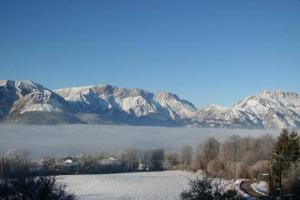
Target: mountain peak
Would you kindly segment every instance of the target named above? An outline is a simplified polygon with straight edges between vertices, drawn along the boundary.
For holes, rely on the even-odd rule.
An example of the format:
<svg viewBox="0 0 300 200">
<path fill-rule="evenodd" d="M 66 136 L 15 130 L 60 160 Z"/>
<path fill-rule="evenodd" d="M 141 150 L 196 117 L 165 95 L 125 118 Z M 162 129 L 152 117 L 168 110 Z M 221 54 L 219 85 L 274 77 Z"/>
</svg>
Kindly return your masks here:
<svg viewBox="0 0 300 200">
<path fill-rule="evenodd" d="M 179 97 L 175 94 L 168 92 L 158 92 L 155 96 L 157 97 L 155 98 L 164 99 L 174 99 L 179 100 Z"/>
<path fill-rule="evenodd" d="M 47 89 L 41 85 L 33 82 L 29 80 L 20 81 L 6 80 L 1 80 L 0 82 L 0 86 L 5 87 L 5 88 L 15 90 L 22 95 L 26 95 L 34 91 L 49 90 Z"/>
<path fill-rule="evenodd" d="M 274 98 L 275 97 L 284 98 L 288 96 L 298 96 L 298 94 L 294 92 L 287 92 L 280 90 L 265 90 L 259 95 L 262 96 Z"/>
</svg>

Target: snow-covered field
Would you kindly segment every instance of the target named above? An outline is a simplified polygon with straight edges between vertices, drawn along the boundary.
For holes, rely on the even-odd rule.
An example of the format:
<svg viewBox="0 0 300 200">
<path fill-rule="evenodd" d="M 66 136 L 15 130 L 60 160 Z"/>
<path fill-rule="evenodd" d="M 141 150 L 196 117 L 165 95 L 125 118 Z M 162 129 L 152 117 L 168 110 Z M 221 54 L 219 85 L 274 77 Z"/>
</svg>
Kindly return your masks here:
<svg viewBox="0 0 300 200">
<path fill-rule="evenodd" d="M 76 175 L 60 176 L 59 181 L 67 185 L 68 190 L 76 195 L 81 200 L 142 200 L 176 200 L 180 199 L 180 194 L 183 190 L 188 188 L 188 184 L 190 180 L 196 178 L 198 174 L 182 171 L 165 171 L 163 172 L 146 172 L 130 173 L 110 174 L 88 175 Z M 214 182 L 221 185 L 225 190 L 235 188 L 239 194 L 249 200 L 253 199 L 241 191 L 239 188 L 241 180 L 234 181 L 232 180 L 225 180 L 215 179 Z"/>
<path fill-rule="evenodd" d="M 195 174 L 187 172 L 173 172 L 167 171 L 165 172 L 152 172 L 130 173 L 114 174 L 92 175 L 77 175 L 63 176 L 59 177 L 61 182 L 66 183 L 68 186 L 69 190 L 78 196 L 80 200 L 120 200 L 160 200 L 174 200 L 178 199 L 182 190 L 188 186 L 189 180 L 195 177 Z"/>
</svg>

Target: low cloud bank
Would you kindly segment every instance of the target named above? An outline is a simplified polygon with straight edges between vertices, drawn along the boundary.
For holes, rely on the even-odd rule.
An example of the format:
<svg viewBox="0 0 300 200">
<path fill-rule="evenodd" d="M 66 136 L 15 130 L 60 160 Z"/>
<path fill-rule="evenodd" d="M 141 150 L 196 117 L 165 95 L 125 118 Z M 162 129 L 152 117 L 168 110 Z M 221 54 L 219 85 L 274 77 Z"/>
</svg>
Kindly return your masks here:
<svg viewBox="0 0 300 200">
<path fill-rule="evenodd" d="M 0 155 L 3 155 L 9 148 L 16 148 L 29 150 L 34 158 L 39 158 L 45 155 L 54 156 L 76 155 L 82 153 L 92 153 L 104 151 L 117 153 L 127 148 L 132 147 L 138 148 L 143 150 L 157 148 L 164 148 L 167 150 L 179 150 L 184 145 L 190 145 L 194 147 L 203 142 L 210 137 L 214 137 L 221 141 L 234 134 L 244 137 L 249 136 L 257 137 L 266 134 L 271 134 L 276 137 L 280 130 L 256 130 L 234 129 L 218 129 L 196 128 L 181 128 L 159 127 L 131 126 L 96 125 L 63 125 L 55 126 L 9 125 L 0 125 Z"/>
</svg>

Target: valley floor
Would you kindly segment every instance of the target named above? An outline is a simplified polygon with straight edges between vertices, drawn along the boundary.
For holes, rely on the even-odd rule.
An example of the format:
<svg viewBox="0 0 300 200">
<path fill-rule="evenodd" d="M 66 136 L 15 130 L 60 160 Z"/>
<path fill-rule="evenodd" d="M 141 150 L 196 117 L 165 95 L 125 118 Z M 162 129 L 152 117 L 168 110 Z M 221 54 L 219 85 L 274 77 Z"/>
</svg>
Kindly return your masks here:
<svg viewBox="0 0 300 200">
<path fill-rule="evenodd" d="M 59 176 L 59 181 L 66 184 L 69 191 L 73 193 L 81 200 L 142 200 L 179 200 L 181 192 L 188 187 L 189 180 L 194 179 L 197 175 L 194 173 L 183 171 L 164 171 L 162 172 L 145 172 L 129 173 L 113 174 L 91 175 L 77 175 Z M 248 195 L 241 190 L 240 187 L 241 180 L 233 181 L 221 180 L 221 184 L 226 188 L 230 188 L 235 187 L 240 195 L 241 195 L 246 199 L 252 200 L 257 198 Z"/>
<path fill-rule="evenodd" d="M 163 172 L 150 172 L 128 173 L 116 174 L 94 175 L 80 175 L 60 176 L 60 181 L 67 184 L 70 191 L 75 193 L 75 195 L 79 197 L 80 200 L 86 199 L 87 200 L 100 200 L 104 199 L 109 200 L 141 200 L 139 199 L 147 200 L 151 200 L 155 199 L 160 200 L 174 200 L 178 199 L 182 190 L 188 186 L 188 181 L 196 176 L 193 174 L 188 172 L 174 171 L 175 172 L 168 171 Z"/>
</svg>

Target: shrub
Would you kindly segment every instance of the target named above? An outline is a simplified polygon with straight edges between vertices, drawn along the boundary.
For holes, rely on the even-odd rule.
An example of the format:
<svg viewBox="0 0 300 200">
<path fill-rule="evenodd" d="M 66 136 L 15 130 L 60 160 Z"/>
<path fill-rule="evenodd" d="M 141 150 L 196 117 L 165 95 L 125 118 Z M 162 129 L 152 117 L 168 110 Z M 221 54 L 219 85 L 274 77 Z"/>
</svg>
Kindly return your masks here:
<svg viewBox="0 0 300 200">
<path fill-rule="evenodd" d="M 234 189 L 230 189 L 226 190 L 224 186 L 219 183 L 213 182 L 213 179 L 212 179 L 205 177 L 201 178 L 197 177 L 196 179 L 192 180 L 188 183 L 190 188 L 182 192 L 180 196 L 182 200 L 204 200 L 202 199 L 209 200 L 232 200 L 241 199 L 237 193 Z"/>
<path fill-rule="evenodd" d="M 70 194 L 65 191 L 67 185 L 60 184 L 56 182 L 56 177 L 50 177 L 41 176 L 37 177 L 21 177 L 13 179 L 0 179 L 0 199 L 9 200 L 74 200 L 76 199 L 74 195 Z"/>
</svg>

